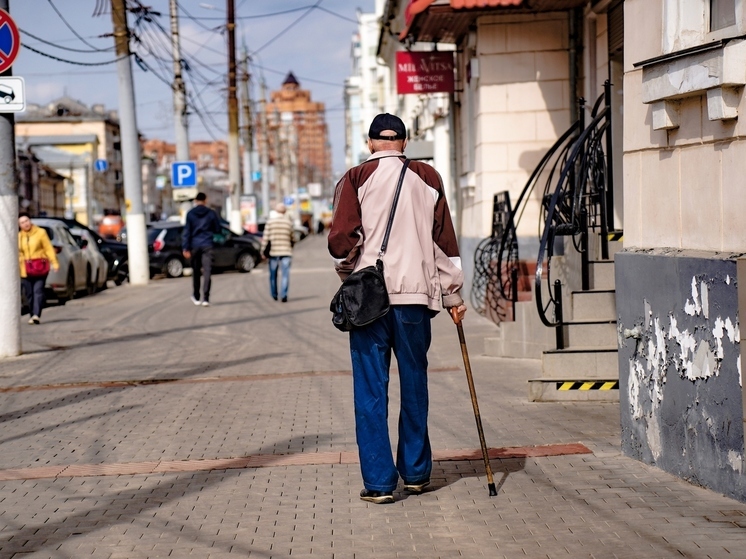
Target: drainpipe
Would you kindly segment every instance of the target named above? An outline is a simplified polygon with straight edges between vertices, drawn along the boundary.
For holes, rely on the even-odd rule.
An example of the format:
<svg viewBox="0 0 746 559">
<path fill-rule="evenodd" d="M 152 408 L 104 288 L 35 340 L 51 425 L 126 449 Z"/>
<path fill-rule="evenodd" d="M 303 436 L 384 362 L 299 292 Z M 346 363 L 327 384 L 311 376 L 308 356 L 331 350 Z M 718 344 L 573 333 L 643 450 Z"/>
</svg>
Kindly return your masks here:
<svg viewBox="0 0 746 559">
<path fill-rule="evenodd" d="M 582 16 L 579 7 L 568 11 L 569 43 L 569 72 L 570 104 L 570 116 L 571 124 L 575 122 L 579 117 L 578 106 L 576 102 L 578 97 L 578 91 L 580 58 L 582 53 L 582 41 L 581 28 Z"/>
</svg>

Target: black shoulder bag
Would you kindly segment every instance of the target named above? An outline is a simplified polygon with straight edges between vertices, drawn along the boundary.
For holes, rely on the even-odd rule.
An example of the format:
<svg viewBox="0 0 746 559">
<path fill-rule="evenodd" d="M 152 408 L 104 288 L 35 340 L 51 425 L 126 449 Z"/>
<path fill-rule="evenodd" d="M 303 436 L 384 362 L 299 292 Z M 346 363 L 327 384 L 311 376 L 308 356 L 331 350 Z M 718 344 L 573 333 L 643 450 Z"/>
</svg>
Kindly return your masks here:
<svg viewBox="0 0 746 559">
<path fill-rule="evenodd" d="M 389 297 L 383 273 L 383 256 L 386 250 L 391 229 L 405 173 L 410 161 L 405 159 L 399 178 L 388 220 L 384 237 L 375 265 L 363 268 L 349 275 L 331 301 L 330 309 L 333 314 L 332 323 L 338 329 L 345 332 L 367 326 L 387 313 L 389 309 Z"/>
</svg>

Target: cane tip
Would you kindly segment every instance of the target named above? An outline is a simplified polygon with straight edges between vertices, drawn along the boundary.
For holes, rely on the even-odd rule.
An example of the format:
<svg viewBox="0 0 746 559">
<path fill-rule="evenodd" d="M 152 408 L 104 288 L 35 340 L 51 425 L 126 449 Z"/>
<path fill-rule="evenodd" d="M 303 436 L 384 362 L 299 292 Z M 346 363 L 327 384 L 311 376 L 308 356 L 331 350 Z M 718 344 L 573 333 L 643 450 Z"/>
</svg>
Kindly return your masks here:
<svg viewBox="0 0 746 559">
<path fill-rule="evenodd" d="M 489 491 L 489 495 L 492 497 L 493 496 L 497 496 L 497 492 L 496 487 L 494 483 L 489 483 L 491 484 L 488 484 Z"/>
</svg>

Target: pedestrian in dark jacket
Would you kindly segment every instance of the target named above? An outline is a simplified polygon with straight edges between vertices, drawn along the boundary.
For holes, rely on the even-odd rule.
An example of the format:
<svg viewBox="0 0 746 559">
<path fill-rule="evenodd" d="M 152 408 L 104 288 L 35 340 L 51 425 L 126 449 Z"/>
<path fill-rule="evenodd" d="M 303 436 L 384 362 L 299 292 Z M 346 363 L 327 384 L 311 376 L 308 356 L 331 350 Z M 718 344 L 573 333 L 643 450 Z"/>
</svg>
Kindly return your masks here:
<svg viewBox="0 0 746 559">
<path fill-rule="evenodd" d="M 220 233 L 222 229 L 217 214 L 206 205 L 207 196 L 203 193 L 198 193 L 195 199 L 195 207 L 187 213 L 186 222 L 182 236 L 182 247 L 184 257 L 191 261 L 193 284 L 193 294 L 190 300 L 196 305 L 209 306 L 209 300 L 211 284 L 211 271 L 213 260 L 213 235 Z M 200 291 L 201 275 L 204 275 L 204 280 L 200 298 Z"/>
</svg>

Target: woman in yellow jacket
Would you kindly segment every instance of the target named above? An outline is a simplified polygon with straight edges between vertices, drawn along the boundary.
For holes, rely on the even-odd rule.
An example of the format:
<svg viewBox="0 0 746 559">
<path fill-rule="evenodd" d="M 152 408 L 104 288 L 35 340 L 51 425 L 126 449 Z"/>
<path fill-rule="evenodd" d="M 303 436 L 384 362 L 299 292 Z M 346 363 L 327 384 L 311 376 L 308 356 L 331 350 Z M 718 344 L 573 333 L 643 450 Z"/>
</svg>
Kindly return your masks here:
<svg viewBox="0 0 746 559">
<path fill-rule="evenodd" d="M 19 217 L 19 233 L 18 240 L 20 272 L 22 288 L 25 292 L 31 315 L 28 324 L 39 324 L 44 302 L 44 290 L 48 271 L 42 275 L 31 275 L 27 269 L 26 261 L 37 259 L 47 259 L 52 270 L 57 271 L 59 267 L 55 251 L 45 230 L 33 224 L 26 212 L 20 212 Z"/>
</svg>

